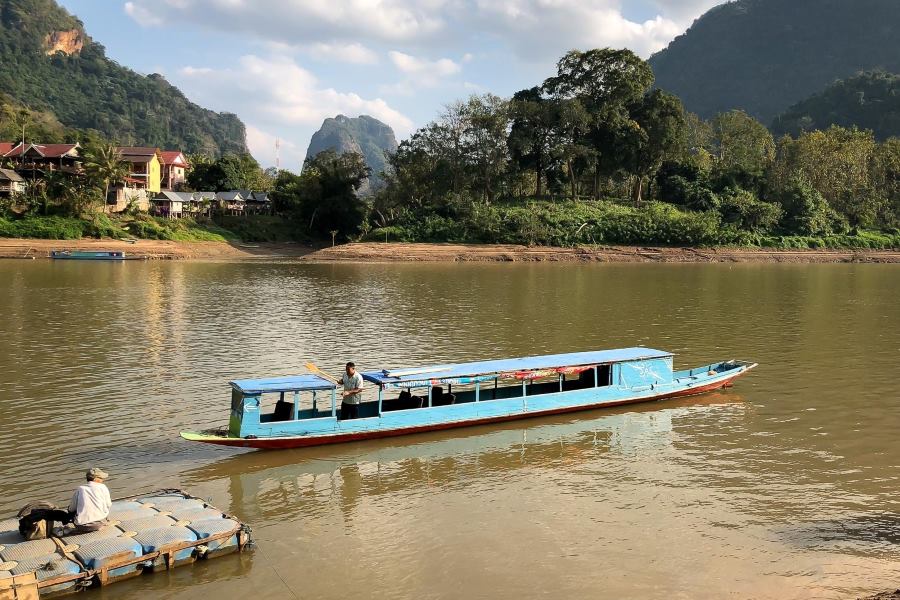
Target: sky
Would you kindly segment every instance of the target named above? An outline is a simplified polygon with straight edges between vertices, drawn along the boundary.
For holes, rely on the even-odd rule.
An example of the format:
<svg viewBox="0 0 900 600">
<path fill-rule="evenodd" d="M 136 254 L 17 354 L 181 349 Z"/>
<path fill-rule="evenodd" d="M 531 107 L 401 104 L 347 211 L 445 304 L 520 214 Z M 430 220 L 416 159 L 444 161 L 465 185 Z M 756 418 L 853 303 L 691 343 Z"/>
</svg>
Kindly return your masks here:
<svg viewBox="0 0 900 600">
<path fill-rule="evenodd" d="M 108 57 L 142 74 L 159 73 L 183 91 L 189 99 L 209 109 L 236 113 L 246 125 L 249 150 L 265 166 L 276 165 L 276 140 L 280 140 L 280 167 L 299 171 L 311 136 L 328 116 L 368 114 L 389 124 L 401 140 L 434 119 L 448 103 L 474 94 L 491 93 L 506 97 L 521 89 L 538 85 L 554 72 L 555 63 L 567 50 L 627 46 L 645 59 L 685 31 L 697 17 L 723 0 L 59 0 L 62 5 L 81 19 L 92 38 L 106 47 Z"/>
</svg>

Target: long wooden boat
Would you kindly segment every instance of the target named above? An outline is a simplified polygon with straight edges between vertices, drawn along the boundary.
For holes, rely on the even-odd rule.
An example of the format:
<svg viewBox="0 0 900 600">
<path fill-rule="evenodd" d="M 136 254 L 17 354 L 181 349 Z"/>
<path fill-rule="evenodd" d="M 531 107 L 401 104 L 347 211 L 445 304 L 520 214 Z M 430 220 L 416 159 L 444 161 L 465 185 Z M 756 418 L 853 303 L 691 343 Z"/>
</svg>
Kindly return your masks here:
<svg viewBox="0 0 900 600">
<path fill-rule="evenodd" d="M 58 260 L 96 260 L 119 261 L 127 259 L 124 251 L 114 251 L 100 250 L 96 251 L 68 250 L 52 250 L 50 253 L 50 258 Z"/>
<path fill-rule="evenodd" d="M 442 365 L 420 368 L 362 372 L 364 380 L 374 385 L 378 397 L 361 403 L 357 419 L 341 420 L 335 382 L 316 374 L 264 379 L 232 381 L 231 415 L 228 430 L 180 433 L 185 440 L 221 445 L 266 449 L 294 448 L 386 437 L 557 414 L 694 395 L 730 386 L 735 379 L 758 366 L 754 363 L 731 360 L 674 372 L 673 353 L 643 347 Z"/>
</svg>

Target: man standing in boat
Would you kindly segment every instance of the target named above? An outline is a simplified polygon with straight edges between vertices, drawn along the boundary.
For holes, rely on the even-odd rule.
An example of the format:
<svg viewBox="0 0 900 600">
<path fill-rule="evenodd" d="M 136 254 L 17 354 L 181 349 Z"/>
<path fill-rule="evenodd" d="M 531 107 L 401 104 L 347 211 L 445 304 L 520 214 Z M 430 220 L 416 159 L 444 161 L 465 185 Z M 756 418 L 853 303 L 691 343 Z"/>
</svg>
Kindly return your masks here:
<svg viewBox="0 0 900 600">
<path fill-rule="evenodd" d="M 353 362 L 347 362 L 345 369 L 345 373 L 342 378 L 343 389 L 342 396 L 341 413 L 340 420 L 354 419 L 359 417 L 359 406 L 361 402 L 361 395 L 363 384 L 363 380 L 362 375 L 357 372 Z"/>
</svg>

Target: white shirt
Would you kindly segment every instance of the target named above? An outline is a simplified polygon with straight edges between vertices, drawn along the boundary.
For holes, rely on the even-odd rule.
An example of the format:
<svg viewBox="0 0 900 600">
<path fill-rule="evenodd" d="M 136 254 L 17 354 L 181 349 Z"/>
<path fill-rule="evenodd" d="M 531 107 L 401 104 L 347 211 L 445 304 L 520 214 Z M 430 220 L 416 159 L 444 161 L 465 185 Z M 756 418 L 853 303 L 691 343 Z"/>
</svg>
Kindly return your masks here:
<svg viewBox="0 0 900 600">
<path fill-rule="evenodd" d="M 363 386 L 363 379 L 361 374 L 357 371 L 353 376 L 348 376 L 346 372 L 343 374 L 342 381 L 344 390 L 347 391 L 355 389 L 361 389 Z M 343 399 L 343 403 L 360 405 L 361 400 L 361 396 L 360 392 L 355 394 L 346 396 Z"/>
<path fill-rule="evenodd" d="M 75 513 L 75 525 L 84 525 L 106 519 L 109 515 L 111 500 L 109 490 L 105 484 L 90 481 L 76 489 L 68 510 Z"/>
</svg>

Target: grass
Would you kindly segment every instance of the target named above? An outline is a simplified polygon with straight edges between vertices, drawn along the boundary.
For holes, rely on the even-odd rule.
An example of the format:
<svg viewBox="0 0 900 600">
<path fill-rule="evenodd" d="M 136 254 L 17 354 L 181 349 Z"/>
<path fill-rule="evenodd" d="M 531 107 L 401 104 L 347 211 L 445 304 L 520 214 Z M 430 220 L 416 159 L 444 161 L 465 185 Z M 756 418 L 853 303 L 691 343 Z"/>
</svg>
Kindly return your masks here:
<svg viewBox="0 0 900 600">
<path fill-rule="evenodd" d="M 121 239 L 131 237 L 143 239 L 182 241 L 210 241 L 225 242 L 239 240 L 240 236 L 209 221 L 200 221 L 189 218 L 171 220 L 144 215 L 132 216 L 111 216 L 103 213 L 84 218 L 51 216 L 32 216 L 21 219 L 10 219 L 0 218 L 0 237 L 51 239 L 66 239 L 70 240 L 88 237 Z"/>
</svg>

